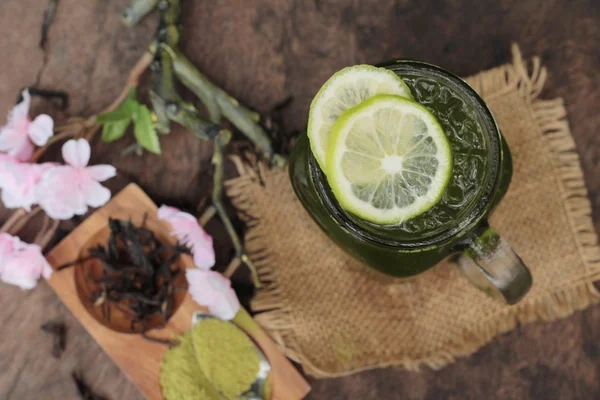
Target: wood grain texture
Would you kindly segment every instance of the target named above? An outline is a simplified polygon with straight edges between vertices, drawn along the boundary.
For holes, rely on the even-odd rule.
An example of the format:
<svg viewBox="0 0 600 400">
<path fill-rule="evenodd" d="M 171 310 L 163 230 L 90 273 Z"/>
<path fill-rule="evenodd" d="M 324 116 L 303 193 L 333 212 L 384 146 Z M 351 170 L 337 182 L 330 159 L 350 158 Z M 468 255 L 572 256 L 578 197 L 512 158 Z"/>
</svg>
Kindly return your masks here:
<svg viewBox="0 0 600 400">
<path fill-rule="evenodd" d="M 160 368 L 167 346 L 148 341 L 138 335 L 112 331 L 99 322 L 86 310 L 79 297 L 75 283 L 73 268 L 68 268 L 54 273 L 48 282 L 65 305 L 109 356 L 149 400 L 161 400 L 162 396 L 159 382 Z M 108 218 L 119 216 L 124 219 L 129 214 L 134 221 L 142 221 L 145 213 L 153 217 L 156 213 L 157 207 L 147 195 L 135 184 L 130 184 L 118 194 L 107 204 L 90 216 L 53 249 L 47 255 L 48 262 L 55 268 L 78 258 L 81 250 L 108 223 Z M 271 364 L 272 395 L 274 400 L 300 400 L 310 389 L 308 384 L 243 308 L 234 321 L 247 332 L 264 352 Z M 182 303 L 169 320 L 164 328 L 148 331 L 149 336 L 161 339 L 171 339 L 191 329 L 191 318 L 194 311 L 204 311 L 187 293 Z M 183 268 L 194 268 L 193 262 L 189 256 L 182 256 Z M 164 233 L 170 229 L 166 223 L 159 222 Z"/>
<path fill-rule="evenodd" d="M 464 76 L 510 61 L 510 43 L 518 42 L 525 57 L 540 55 L 550 74 L 542 98 L 564 97 L 592 202 L 596 229 L 600 231 L 600 112 L 600 3 L 595 0 L 454 0 L 232 0 L 226 1 L 188 0 L 184 2 L 184 51 L 208 76 L 255 109 L 264 111 L 291 94 L 295 100 L 285 114 L 288 130 L 303 129 L 312 97 L 330 74 L 343 66 L 360 62 L 374 63 L 396 57 L 409 57 L 432 62 Z M 600 399 L 600 307 L 595 306 L 561 321 L 528 325 L 493 340 L 479 352 L 440 371 L 407 372 L 397 369 L 384 369 L 332 380 L 314 381 L 310 399 Z M 72 96 L 70 114 L 89 114 L 100 110 L 116 96 L 128 70 L 143 51 L 155 27 L 155 15 L 131 30 L 120 26 L 117 12 L 128 0 L 61 0 L 55 24 L 50 28 L 44 65 L 42 52 L 36 48 L 44 2 L 1 0 L 0 5 L 0 47 L 6 56 L 0 74 L 0 105 L 3 109 L 14 102 L 17 88 L 35 82 L 37 71 L 41 71 L 41 87 L 68 90 Z M 43 394 L 49 398 L 74 398 L 68 373 L 72 367 L 79 367 L 101 392 L 111 399 L 136 399 L 136 391 L 44 284 L 31 293 L 2 285 L 0 292 L 0 361 L 0 399 L 31 399 Z M 191 209 L 210 188 L 210 144 L 200 143 L 179 128 L 162 140 L 165 156 L 120 157 L 117 147 L 94 144 L 93 162 L 113 162 L 121 173 L 110 188 L 118 189 L 129 181 L 137 182 L 155 200 Z M 50 341 L 38 333 L 38 325 L 53 316 L 64 320 L 70 328 L 66 358 L 56 364 L 49 355 Z M 207 229 L 216 237 L 218 266 L 223 269 L 232 251 L 220 224 L 214 220 Z M 121 145 L 132 143 L 129 137 Z"/>
</svg>

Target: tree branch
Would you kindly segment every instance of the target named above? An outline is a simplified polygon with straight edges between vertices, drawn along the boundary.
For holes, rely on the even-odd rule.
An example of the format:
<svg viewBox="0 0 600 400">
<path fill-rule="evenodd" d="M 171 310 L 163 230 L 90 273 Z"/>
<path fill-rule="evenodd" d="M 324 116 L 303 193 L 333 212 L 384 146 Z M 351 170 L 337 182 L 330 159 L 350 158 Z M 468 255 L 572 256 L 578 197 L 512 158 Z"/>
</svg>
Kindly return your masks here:
<svg viewBox="0 0 600 400">
<path fill-rule="evenodd" d="M 51 226 L 40 239 L 40 240 L 35 242 L 38 244 L 42 250 L 46 247 L 54 235 L 61 221 L 57 220 L 53 220 L 53 222 Z"/>
<path fill-rule="evenodd" d="M 272 166 L 280 167 L 285 164 L 285 158 L 280 155 L 274 153 L 270 139 L 263 128 L 258 123 L 258 114 L 246 108 L 223 90 L 215 85 L 194 66 L 179 49 L 168 48 L 172 58 L 175 75 L 184 85 L 200 98 L 207 108 L 212 121 L 216 123 L 222 114 L 254 144 L 258 150 L 262 153 Z"/>
<path fill-rule="evenodd" d="M 220 133 L 214 142 L 214 152 L 212 162 L 214 164 L 213 191 L 212 195 L 213 203 L 217 213 L 221 219 L 229 235 L 236 252 L 236 257 L 250 269 L 254 283 L 257 288 L 261 287 L 260 279 L 254 266 L 246 254 L 239 238 L 224 208 L 221 200 L 222 196 L 223 175 L 224 169 L 223 148 L 231 137 Z"/>
<path fill-rule="evenodd" d="M 3 225 L 0 229 L 0 233 L 5 233 L 9 231 L 13 226 L 13 225 L 19 221 L 19 219 L 26 215 L 26 210 L 22 208 L 20 208 L 13 212 L 12 214 Z"/>
<path fill-rule="evenodd" d="M 38 214 L 41 210 L 42 209 L 38 206 L 34 208 L 29 212 L 21 217 L 8 231 L 9 234 L 13 235 L 13 236 L 18 234 L 29 221 Z"/>
</svg>

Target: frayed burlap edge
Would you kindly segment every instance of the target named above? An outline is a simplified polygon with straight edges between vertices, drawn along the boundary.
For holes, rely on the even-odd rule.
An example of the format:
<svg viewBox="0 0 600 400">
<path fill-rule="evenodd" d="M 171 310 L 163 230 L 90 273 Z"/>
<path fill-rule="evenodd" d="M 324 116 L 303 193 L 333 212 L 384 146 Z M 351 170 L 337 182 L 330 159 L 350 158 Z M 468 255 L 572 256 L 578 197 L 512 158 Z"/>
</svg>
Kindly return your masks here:
<svg viewBox="0 0 600 400">
<path fill-rule="evenodd" d="M 591 207 L 574 141 L 570 132 L 562 99 L 538 100 L 547 76 L 547 70 L 541 66 L 539 57 L 532 58 L 532 70 L 530 74 L 517 45 L 512 45 L 513 62 L 478 74 L 467 79 L 468 83 L 487 100 L 516 91 L 522 96 L 542 136 L 546 139 L 549 152 L 553 155 L 555 172 L 564 201 L 565 209 L 587 272 L 580 281 L 572 282 L 567 286 L 512 307 L 508 307 L 463 334 L 459 341 L 449 344 L 445 349 L 417 359 L 403 358 L 387 363 L 378 363 L 339 373 L 330 373 L 315 366 L 300 352 L 294 332 L 294 313 L 286 303 L 273 277 L 268 248 L 261 247 L 262 226 L 259 216 L 252 214 L 253 200 L 246 186 L 255 184 L 259 174 L 269 174 L 262 165 L 257 165 L 257 170 L 250 168 L 238 159 L 233 160 L 240 173 L 240 177 L 227 182 L 227 192 L 248 227 L 244 242 L 264 284 L 251 303 L 256 314 L 255 319 L 271 336 L 288 358 L 303 365 L 305 372 L 319 378 L 343 376 L 370 369 L 391 366 L 402 366 L 410 370 L 416 370 L 423 364 L 437 370 L 454 361 L 457 357 L 470 355 L 497 335 L 513 329 L 519 323 L 563 318 L 598 301 L 600 297 L 592 282 L 600 277 L 600 249 L 591 216 Z"/>
</svg>

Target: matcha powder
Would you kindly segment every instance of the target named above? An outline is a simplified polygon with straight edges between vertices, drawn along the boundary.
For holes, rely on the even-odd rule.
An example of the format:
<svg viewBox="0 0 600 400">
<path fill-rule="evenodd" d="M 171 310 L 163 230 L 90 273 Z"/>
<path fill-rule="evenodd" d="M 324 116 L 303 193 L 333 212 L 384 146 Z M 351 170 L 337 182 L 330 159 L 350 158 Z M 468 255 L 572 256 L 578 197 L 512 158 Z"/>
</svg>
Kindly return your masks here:
<svg viewBox="0 0 600 400">
<path fill-rule="evenodd" d="M 245 333 L 230 323 L 216 319 L 208 319 L 198 324 L 193 331 L 196 355 L 200 368 L 221 394 L 228 399 L 237 399 L 240 394 L 248 390 L 254 381 L 259 369 L 260 360 L 252 342 Z"/>
<path fill-rule="evenodd" d="M 163 396 L 165 400 L 218 400 L 222 398 L 213 387 L 200 368 L 196 360 L 190 331 L 179 338 L 179 345 L 168 350 L 165 354 L 162 365 L 160 380 Z"/>
<path fill-rule="evenodd" d="M 199 323 L 189 332 L 181 336 L 179 345 L 167 351 L 163 360 L 160 382 L 165 400 L 186 400 L 205 399 L 209 400 L 236 399 L 250 388 L 259 370 L 260 360 L 252 342 L 245 333 L 230 323 L 216 319 L 207 319 Z"/>
</svg>

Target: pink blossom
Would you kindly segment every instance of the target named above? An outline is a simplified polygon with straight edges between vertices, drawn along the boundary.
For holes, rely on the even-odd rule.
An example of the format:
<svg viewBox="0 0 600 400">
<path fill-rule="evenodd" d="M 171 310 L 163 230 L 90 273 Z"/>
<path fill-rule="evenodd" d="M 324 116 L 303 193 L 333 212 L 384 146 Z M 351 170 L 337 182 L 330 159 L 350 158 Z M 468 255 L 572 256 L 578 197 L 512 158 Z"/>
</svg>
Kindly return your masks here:
<svg viewBox="0 0 600 400">
<path fill-rule="evenodd" d="M 36 186 L 39 182 L 43 173 L 55 165 L 54 163 L 36 164 L 20 163 L 15 159 L 9 156 L 0 155 L 0 189 L 2 189 L 2 202 L 6 208 L 23 208 L 30 212 L 32 205 L 36 204 Z"/>
<path fill-rule="evenodd" d="M 53 134 L 53 129 L 54 123 L 51 117 L 45 114 L 39 115 L 32 122 L 28 116 L 31 98 L 27 89 L 22 92 L 23 101 L 14 107 L 9 114 L 7 124 L 0 129 L 0 151 L 14 157 L 20 161 L 26 161 L 31 157 L 34 148 L 33 144 L 40 146 L 44 145 Z"/>
<path fill-rule="evenodd" d="M 192 252 L 195 264 L 198 268 L 205 269 L 209 269 L 215 265 L 215 256 L 212 237 L 205 232 L 199 224 L 196 218 L 190 214 L 183 212 L 176 208 L 163 205 L 158 210 L 158 218 L 167 222 L 172 226 L 172 234 L 183 244 L 189 246 Z"/>
<path fill-rule="evenodd" d="M 52 275 L 52 269 L 42 254 L 41 249 L 38 245 L 30 244 L 23 242 L 18 238 L 7 234 L 0 234 L 0 278 L 3 282 L 21 287 L 23 289 L 31 289 L 36 286 L 38 279 L 42 276 L 47 279 Z"/>
<path fill-rule="evenodd" d="M 10 156 L 0 152 L 0 189 L 2 189 L 3 183 L 10 176 L 11 168 L 13 164 L 19 162 L 16 158 Z"/>
<path fill-rule="evenodd" d="M 110 191 L 99 183 L 116 176 L 116 169 L 110 165 L 87 166 L 90 157 L 91 149 L 89 143 L 84 139 L 66 141 L 62 148 L 62 155 L 67 165 L 57 166 L 50 168 L 43 173 L 39 183 L 36 188 L 36 197 L 41 207 L 51 218 L 60 220 L 69 219 L 76 215 L 84 215 L 89 207 L 99 207 L 107 203 L 111 196 Z"/>
<path fill-rule="evenodd" d="M 188 290 L 193 300 L 199 304 L 208 308 L 211 314 L 223 320 L 232 320 L 240 309 L 240 304 L 235 292 L 231 287 L 231 281 L 216 271 L 197 269 L 186 269 L 186 276 L 189 288 Z"/>
<path fill-rule="evenodd" d="M 4 233 L 0 235 L 0 266 L 4 264 L 8 258 L 18 246 L 20 240 L 16 237 L 12 237 L 14 236 Z"/>
</svg>

